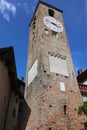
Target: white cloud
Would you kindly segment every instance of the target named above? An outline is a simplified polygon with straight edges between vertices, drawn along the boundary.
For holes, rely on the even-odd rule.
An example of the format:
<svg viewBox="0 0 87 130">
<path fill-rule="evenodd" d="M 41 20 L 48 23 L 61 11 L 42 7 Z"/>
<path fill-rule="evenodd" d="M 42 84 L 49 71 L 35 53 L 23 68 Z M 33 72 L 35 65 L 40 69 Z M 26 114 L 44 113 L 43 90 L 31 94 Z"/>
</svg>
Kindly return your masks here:
<svg viewBox="0 0 87 130">
<path fill-rule="evenodd" d="M 5 13 L 4 15 L 3 13 L 3 18 L 9 22 L 10 20 L 10 19 L 9 15 Z"/>
<path fill-rule="evenodd" d="M 17 6 L 22 8 L 27 14 L 29 14 L 29 10 L 30 12 L 29 7 L 29 6 L 27 2 L 23 2 L 25 3 L 17 3 Z"/>
<path fill-rule="evenodd" d="M 24 6 L 24 8 L 27 14 L 29 14 L 29 9 L 27 3 L 25 1 Z"/>
<path fill-rule="evenodd" d="M 32 11 L 34 11 L 36 6 L 36 2 L 38 2 L 38 0 L 32 0 L 34 1 L 30 0 L 30 2 L 27 2 L 29 0 L 26 0 L 26 2 L 25 1 L 25 0 L 23 2 L 17 2 L 16 6 L 17 4 L 17 7 L 19 7 L 25 11 L 28 16 Z"/>
<path fill-rule="evenodd" d="M 3 16 L 3 18 L 9 22 L 10 20 L 10 14 L 11 12 L 13 16 L 15 16 L 16 10 L 15 4 L 14 6 L 12 3 L 8 2 L 5 0 L 0 0 L 0 12 Z"/>
</svg>

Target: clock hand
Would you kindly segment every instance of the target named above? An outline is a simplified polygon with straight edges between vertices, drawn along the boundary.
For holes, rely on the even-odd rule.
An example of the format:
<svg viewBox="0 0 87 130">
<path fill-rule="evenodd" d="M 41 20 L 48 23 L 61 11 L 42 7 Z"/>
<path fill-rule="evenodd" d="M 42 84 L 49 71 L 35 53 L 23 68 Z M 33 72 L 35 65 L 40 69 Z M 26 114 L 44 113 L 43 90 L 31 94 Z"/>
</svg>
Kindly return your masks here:
<svg viewBox="0 0 87 130">
<path fill-rule="evenodd" d="M 52 24 L 58 28 L 59 28 L 61 27 L 56 24 L 52 22 L 50 23 Z"/>
</svg>

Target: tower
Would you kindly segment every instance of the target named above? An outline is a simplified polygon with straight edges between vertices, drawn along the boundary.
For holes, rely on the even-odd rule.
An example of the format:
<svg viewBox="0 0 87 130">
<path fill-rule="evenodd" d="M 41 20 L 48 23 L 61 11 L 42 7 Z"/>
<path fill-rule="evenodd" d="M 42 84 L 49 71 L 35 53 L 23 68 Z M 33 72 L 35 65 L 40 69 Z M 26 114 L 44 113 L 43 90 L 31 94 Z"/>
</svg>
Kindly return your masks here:
<svg viewBox="0 0 87 130">
<path fill-rule="evenodd" d="M 25 98 L 28 104 L 31 109 L 31 113 L 27 123 L 26 130 L 76 130 L 80 130 L 85 127 L 83 127 L 81 119 L 78 115 L 77 111 L 78 107 L 82 102 L 81 94 L 80 93 L 76 79 L 74 71 L 74 69 L 71 56 L 65 31 L 64 24 L 62 16 L 62 11 L 44 2 L 40 1 L 38 4 L 34 14 L 30 23 L 30 36 L 29 45 L 28 56 L 27 69 L 27 73 L 26 77 L 27 79 L 26 83 Z"/>
</svg>

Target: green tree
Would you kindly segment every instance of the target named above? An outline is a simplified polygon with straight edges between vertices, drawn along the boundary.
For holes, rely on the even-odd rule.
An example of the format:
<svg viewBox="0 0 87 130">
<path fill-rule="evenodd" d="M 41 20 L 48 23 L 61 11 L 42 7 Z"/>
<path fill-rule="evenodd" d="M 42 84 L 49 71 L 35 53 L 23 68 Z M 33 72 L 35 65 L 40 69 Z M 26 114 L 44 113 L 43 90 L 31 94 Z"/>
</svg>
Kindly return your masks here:
<svg viewBox="0 0 87 130">
<path fill-rule="evenodd" d="M 78 109 L 78 113 L 81 114 L 83 112 L 86 116 L 87 114 L 87 101 L 86 101 L 82 103 L 84 104 L 82 105 L 80 105 Z"/>
</svg>

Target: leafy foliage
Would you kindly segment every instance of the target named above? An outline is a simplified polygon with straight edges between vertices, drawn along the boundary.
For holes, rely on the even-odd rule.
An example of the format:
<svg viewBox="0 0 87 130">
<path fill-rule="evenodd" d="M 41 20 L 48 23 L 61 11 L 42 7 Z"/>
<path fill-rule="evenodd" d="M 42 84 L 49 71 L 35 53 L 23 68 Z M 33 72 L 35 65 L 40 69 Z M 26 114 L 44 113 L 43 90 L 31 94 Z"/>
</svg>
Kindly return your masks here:
<svg viewBox="0 0 87 130">
<path fill-rule="evenodd" d="M 78 113 L 81 114 L 83 111 L 85 115 L 86 114 L 87 116 L 87 101 L 85 101 L 82 106 L 81 104 L 78 109 Z"/>
<path fill-rule="evenodd" d="M 87 128 L 84 129 L 87 130 Z"/>
</svg>

